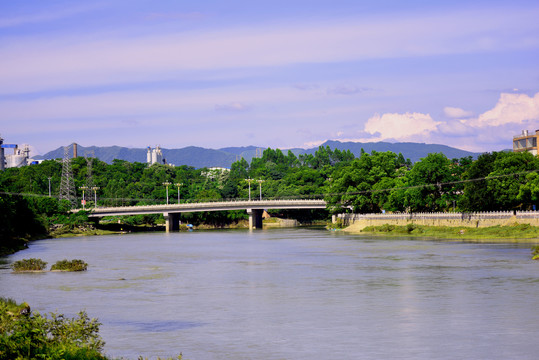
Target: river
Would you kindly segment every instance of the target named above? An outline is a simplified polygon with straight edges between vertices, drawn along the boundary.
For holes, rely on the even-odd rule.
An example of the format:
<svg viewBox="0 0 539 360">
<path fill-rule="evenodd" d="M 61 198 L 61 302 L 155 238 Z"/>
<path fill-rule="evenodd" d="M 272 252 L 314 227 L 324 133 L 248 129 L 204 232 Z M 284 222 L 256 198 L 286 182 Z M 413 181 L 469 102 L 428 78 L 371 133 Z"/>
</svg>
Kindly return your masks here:
<svg viewBox="0 0 539 360">
<path fill-rule="evenodd" d="M 296 228 L 249 231 L 231 230 L 136 234 L 52 239 L 33 242 L 28 249 L 5 258 L 0 269 L 0 295 L 27 302 L 41 313 L 57 311 L 73 317 L 83 309 L 103 323 L 100 333 L 106 342 L 105 353 L 113 357 L 135 359 L 139 356 L 177 356 L 180 352 L 189 359 L 537 359 L 537 335 L 539 331 L 539 262 L 531 260 L 530 245 L 473 243 L 361 236 L 315 229 Z M 80 273 L 59 273 L 55 272 L 15 274 L 8 268 L 11 262 L 31 257 L 44 259 L 50 265 L 61 259 L 82 259 L 89 264 L 88 271 Z"/>
</svg>

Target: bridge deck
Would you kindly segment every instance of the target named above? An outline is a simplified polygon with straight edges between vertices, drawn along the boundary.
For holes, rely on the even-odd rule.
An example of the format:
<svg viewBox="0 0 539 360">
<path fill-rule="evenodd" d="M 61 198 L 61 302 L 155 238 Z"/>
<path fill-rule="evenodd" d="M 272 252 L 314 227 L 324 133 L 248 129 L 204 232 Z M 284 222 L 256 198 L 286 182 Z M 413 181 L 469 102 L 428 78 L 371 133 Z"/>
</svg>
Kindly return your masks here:
<svg viewBox="0 0 539 360">
<path fill-rule="evenodd" d="M 90 217 L 101 217 L 108 216 L 131 215 L 165 213 L 199 212 L 204 211 L 225 211 L 229 210 L 266 209 L 305 209 L 326 208 L 326 202 L 323 200 L 253 200 L 249 201 L 235 201 L 217 202 L 195 203 L 151 205 L 116 207 L 99 207 L 91 210 Z"/>
</svg>

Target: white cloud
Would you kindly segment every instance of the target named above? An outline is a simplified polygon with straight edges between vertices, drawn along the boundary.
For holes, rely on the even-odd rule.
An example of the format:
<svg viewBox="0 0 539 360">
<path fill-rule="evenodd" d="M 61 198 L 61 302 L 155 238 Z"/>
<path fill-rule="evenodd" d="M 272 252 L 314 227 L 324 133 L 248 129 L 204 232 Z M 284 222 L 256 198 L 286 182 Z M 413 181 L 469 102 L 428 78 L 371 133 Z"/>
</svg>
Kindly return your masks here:
<svg viewBox="0 0 539 360">
<path fill-rule="evenodd" d="M 394 140 L 401 141 L 425 141 L 429 134 L 437 131 L 438 127 L 442 122 L 435 122 L 429 114 L 415 113 L 407 113 L 402 114 L 396 113 L 386 113 L 381 116 L 377 114 L 369 119 L 365 126 L 364 131 L 374 136 L 370 141 Z"/>
<path fill-rule="evenodd" d="M 446 107 L 443 109 L 446 117 L 453 118 L 459 118 L 457 119 L 465 118 L 473 116 L 473 112 L 471 111 L 467 111 L 457 107 Z"/>
<path fill-rule="evenodd" d="M 539 121 L 539 92 L 532 97 L 525 94 L 514 94 L 502 93 L 497 103 L 494 108 L 483 113 L 476 118 L 468 120 L 462 120 L 463 123 L 473 127 L 480 128 L 513 124 L 518 125 L 533 121 Z"/>
</svg>

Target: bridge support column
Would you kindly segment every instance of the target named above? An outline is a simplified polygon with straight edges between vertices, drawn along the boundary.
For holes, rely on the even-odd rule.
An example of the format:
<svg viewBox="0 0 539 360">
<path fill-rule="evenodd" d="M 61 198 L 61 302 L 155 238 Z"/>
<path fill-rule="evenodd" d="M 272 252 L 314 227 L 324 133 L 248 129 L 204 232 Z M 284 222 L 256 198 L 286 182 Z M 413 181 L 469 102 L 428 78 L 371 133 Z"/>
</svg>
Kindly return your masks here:
<svg viewBox="0 0 539 360">
<path fill-rule="evenodd" d="M 166 232 L 174 231 L 178 231 L 179 229 L 180 213 L 163 213 L 166 223 L 165 228 L 166 226 Z"/>
<path fill-rule="evenodd" d="M 261 209 L 247 209 L 247 212 L 249 216 L 249 229 L 262 229 L 263 225 L 262 220 L 263 210 Z"/>
</svg>

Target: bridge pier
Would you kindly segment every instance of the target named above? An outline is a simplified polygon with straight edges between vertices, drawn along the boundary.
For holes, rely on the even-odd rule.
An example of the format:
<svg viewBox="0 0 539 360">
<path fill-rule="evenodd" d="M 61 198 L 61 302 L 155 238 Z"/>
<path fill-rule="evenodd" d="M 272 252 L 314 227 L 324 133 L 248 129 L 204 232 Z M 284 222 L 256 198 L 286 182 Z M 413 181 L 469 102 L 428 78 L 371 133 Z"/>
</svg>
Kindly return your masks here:
<svg viewBox="0 0 539 360">
<path fill-rule="evenodd" d="M 247 212 L 249 216 L 249 229 L 262 229 L 263 225 L 262 221 L 263 209 L 247 209 Z"/>
<path fill-rule="evenodd" d="M 179 226 L 180 217 L 181 213 L 163 213 L 165 219 L 166 225 L 165 224 L 166 230 L 166 232 L 175 231 L 179 231 L 180 227 Z"/>
</svg>

